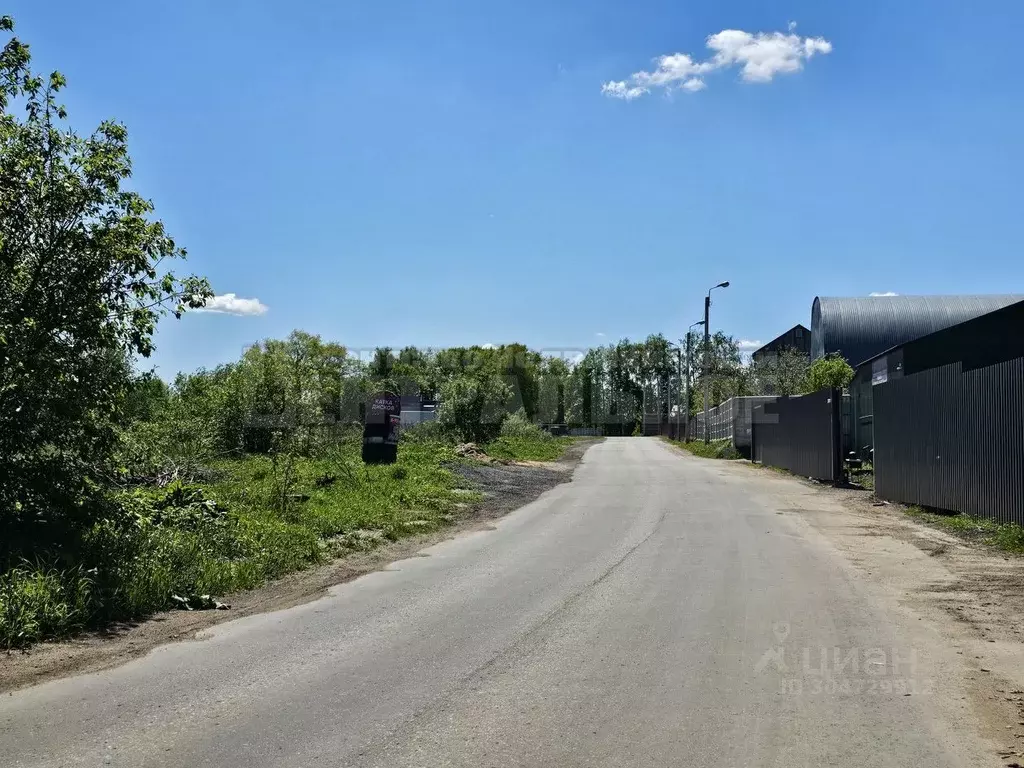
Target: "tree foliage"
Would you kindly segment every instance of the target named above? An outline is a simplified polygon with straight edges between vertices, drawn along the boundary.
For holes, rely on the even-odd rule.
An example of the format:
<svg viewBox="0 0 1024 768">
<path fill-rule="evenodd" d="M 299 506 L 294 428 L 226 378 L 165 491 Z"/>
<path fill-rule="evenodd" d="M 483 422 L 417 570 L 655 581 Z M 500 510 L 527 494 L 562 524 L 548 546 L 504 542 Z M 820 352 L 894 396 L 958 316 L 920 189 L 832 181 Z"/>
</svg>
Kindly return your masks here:
<svg viewBox="0 0 1024 768">
<path fill-rule="evenodd" d="M 0 18 L 0 29 L 12 33 L 0 56 L 0 330 L 0 525 L 8 542 L 56 516 L 88 518 L 90 506 L 86 502 L 114 449 L 115 427 L 128 394 L 131 357 L 151 354 L 154 326 L 162 314 L 201 306 L 211 293 L 206 281 L 193 277 L 178 280 L 165 266 L 186 254 L 152 216 L 153 204 L 123 186 L 131 172 L 125 127 L 107 120 L 88 136 L 78 136 L 67 124 L 67 112 L 58 99 L 66 81 L 58 71 L 44 77 L 32 71 L 28 46 L 13 36 L 13 21 L 7 16 Z"/>
<path fill-rule="evenodd" d="M 754 361 L 751 365 L 752 387 L 758 395 L 793 395 L 808 391 L 808 370 L 810 363 L 809 356 L 796 349 L 788 348 Z"/>
<path fill-rule="evenodd" d="M 852 381 L 855 371 L 841 355 L 834 353 L 814 361 L 808 369 L 807 382 L 807 391 L 812 392 L 825 388 L 844 388 Z"/>
<path fill-rule="evenodd" d="M 702 336 L 696 343 L 693 358 L 695 367 L 694 386 L 694 410 L 702 410 L 706 382 L 709 396 L 709 406 L 713 407 L 733 397 L 747 396 L 753 393 L 750 371 L 743 364 L 738 345 L 735 339 L 721 332 L 716 332 L 706 343 Z"/>
<path fill-rule="evenodd" d="M 491 440 L 499 434 L 503 420 L 512 410 L 509 405 L 512 395 L 511 388 L 495 374 L 480 376 L 459 376 L 448 381 L 442 387 L 438 422 L 441 428 L 463 441 L 484 442 Z"/>
</svg>

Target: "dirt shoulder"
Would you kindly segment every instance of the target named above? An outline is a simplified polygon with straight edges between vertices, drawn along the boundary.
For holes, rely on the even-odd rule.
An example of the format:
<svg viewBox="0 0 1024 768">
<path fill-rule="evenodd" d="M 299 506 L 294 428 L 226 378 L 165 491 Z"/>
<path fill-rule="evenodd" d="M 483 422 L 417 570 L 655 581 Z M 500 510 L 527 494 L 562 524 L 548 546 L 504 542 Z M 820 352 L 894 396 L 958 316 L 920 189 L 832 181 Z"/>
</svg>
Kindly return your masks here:
<svg viewBox="0 0 1024 768">
<path fill-rule="evenodd" d="M 489 522 L 529 503 L 551 488 L 570 480 L 585 451 L 600 440 L 582 440 L 571 445 L 559 461 L 544 464 L 536 462 L 452 465 L 451 469 L 463 477 L 471 487 L 483 494 L 483 500 L 468 505 L 454 524 L 439 531 L 415 535 L 385 544 L 368 552 L 356 552 L 322 565 L 292 574 L 254 590 L 242 592 L 222 598 L 232 609 L 221 611 L 172 611 L 160 613 L 142 622 L 114 626 L 105 631 L 87 633 L 68 641 L 43 643 L 24 651 L 0 651 L 0 692 L 7 692 L 56 678 L 99 671 L 126 663 L 163 644 L 191 639 L 199 632 L 217 624 L 255 614 L 281 610 L 319 598 L 331 587 L 385 567 L 436 543 L 486 526 Z"/>
<path fill-rule="evenodd" d="M 942 704 L 956 720 L 969 722 L 990 742 L 996 765 L 1024 764 L 1024 582 L 1024 559 L 930 526 L 907 516 L 905 506 L 878 502 L 868 491 L 832 488 L 741 462 L 713 461 L 717 471 L 762 491 L 778 505 L 777 513 L 788 518 L 807 536 L 821 536 L 867 584 L 889 615 L 899 622 L 930 654 L 942 660 Z"/>
</svg>

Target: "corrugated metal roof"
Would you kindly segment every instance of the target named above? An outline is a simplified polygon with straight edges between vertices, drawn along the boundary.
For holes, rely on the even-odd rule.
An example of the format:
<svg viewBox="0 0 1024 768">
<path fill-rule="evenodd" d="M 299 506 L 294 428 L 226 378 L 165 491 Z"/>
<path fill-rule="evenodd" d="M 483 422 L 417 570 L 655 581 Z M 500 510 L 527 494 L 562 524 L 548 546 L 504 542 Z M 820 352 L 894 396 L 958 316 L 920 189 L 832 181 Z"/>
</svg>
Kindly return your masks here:
<svg viewBox="0 0 1024 768">
<path fill-rule="evenodd" d="M 838 297 L 816 297 L 812 306 L 811 347 L 813 360 L 836 351 L 855 366 L 891 348 L 1023 300 L 1024 295 L 982 295 L 978 296 L 898 296 L 842 298 Z"/>
</svg>

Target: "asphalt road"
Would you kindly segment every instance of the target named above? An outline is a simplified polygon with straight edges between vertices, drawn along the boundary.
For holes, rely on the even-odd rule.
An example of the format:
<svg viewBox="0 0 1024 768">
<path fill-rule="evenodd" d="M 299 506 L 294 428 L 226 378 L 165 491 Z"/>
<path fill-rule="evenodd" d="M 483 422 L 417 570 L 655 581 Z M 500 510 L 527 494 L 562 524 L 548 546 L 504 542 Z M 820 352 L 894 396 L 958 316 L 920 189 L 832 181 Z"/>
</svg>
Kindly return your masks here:
<svg viewBox="0 0 1024 768">
<path fill-rule="evenodd" d="M 300 767 L 305 766 L 581 766 L 952 766 L 956 735 L 935 709 L 936 687 L 925 655 L 905 645 L 899 628 L 829 548 L 803 533 L 771 494 L 720 472 L 714 463 L 680 455 L 654 439 L 622 438 L 593 446 L 570 482 L 497 522 L 495 529 L 460 537 L 333 590 L 330 596 L 300 607 L 220 625 L 196 641 L 169 645 L 118 669 L 41 685 L 0 698 L 0 766 Z"/>
</svg>

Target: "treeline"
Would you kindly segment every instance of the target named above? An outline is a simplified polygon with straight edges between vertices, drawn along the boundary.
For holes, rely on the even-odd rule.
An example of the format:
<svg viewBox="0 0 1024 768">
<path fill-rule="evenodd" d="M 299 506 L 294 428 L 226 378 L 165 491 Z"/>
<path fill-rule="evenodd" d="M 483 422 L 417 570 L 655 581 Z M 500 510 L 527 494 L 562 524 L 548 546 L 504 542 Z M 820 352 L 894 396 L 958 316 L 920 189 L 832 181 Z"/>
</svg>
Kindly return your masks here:
<svg viewBox="0 0 1024 768">
<path fill-rule="evenodd" d="M 286 451 L 315 452 L 317 445 L 361 423 L 363 405 L 373 392 L 386 389 L 414 399 L 439 402 L 436 431 L 450 440 L 486 442 L 497 437 L 506 418 L 513 413 L 529 423 L 603 427 L 610 432 L 631 434 L 639 427 L 644 412 L 667 414 L 681 409 L 693 412 L 702 408 L 705 379 L 712 406 L 734 396 L 769 393 L 792 394 L 819 387 L 806 357 L 789 351 L 762 363 L 745 365 L 735 340 L 719 332 L 709 339 L 707 372 L 702 364 L 705 350 L 703 338 L 691 338 L 690 387 L 683 345 L 671 345 L 662 335 L 653 335 L 641 342 L 621 341 L 570 357 L 545 355 L 521 344 L 481 347 L 377 349 L 369 361 L 351 355 L 343 344 L 297 330 L 284 340 L 268 340 L 254 345 L 236 362 L 180 376 L 169 386 L 149 374 L 132 383 L 127 419 L 134 425 L 123 433 L 134 452 L 134 474 L 189 471 L 211 458 Z M 146 460 L 165 464 L 144 467 Z"/>
<path fill-rule="evenodd" d="M 505 418 L 515 413 L 531 423 L 582 426 L 625 425 L 631 432 L 645 412 L 665 411 L 682 403 L 685 377 L 682 360 L 662 335 L 652 335 L 642 342 L 623 341 L 570 357 L 544 355 L 521 344 L 446 348 L 437 350 L 407 347 L 397 351 L 380 347 L 367 362 L 349 354 L 345 346 L 298 330 L 284 340 L 269 340 L 253 345 L 237 362 L 178 376 L 169 387 L 150 375 L 141 377 L 132 385 L 132 420 L 153 426 L 129 431 L 137 442 L 151 441 L 143 455 L 174 455 L 183 465 L 201 463 L 202 457 L 238 455 L 296 448 L 309 451 L 319 437 L 361 422 L 363 404 L 374 391 L 389 390 L 411 398 L 439 402 L 437 430 L 454 440 L 485 442 L 497 436 Z M 753 383 L 733 340 L 719 333 L 713 338 L 709 393 L 715 402 L 751 391 Z M 702 407 L 703 373 L 695 371 L 691 407 Z M 698 355 L 703 353 L 702 343 L 695 344 Z"/>
</svg>

